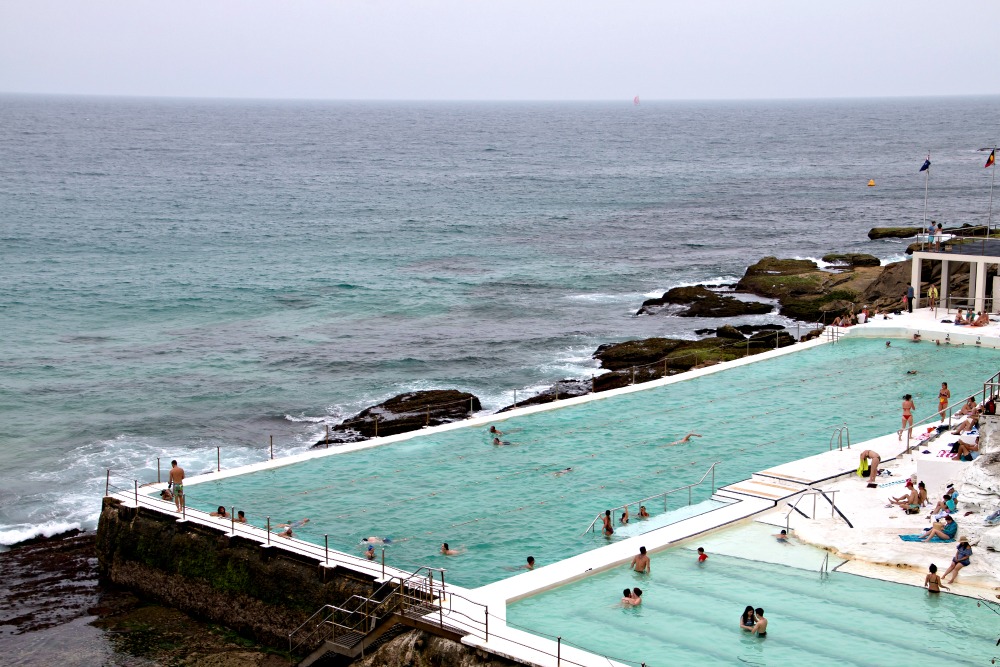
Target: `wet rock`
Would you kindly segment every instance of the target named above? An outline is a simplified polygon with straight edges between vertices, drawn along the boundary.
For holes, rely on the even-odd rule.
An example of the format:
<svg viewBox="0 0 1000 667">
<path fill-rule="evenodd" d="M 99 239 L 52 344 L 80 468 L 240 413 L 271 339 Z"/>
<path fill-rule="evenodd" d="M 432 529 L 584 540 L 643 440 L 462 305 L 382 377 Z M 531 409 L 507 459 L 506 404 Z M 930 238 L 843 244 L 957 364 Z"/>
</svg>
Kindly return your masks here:
<svg viewBox="0 0 1000 667">
<path fill-rule="evenodd" d="M 880 266 L 881 262 L 878 258 L 870 254 L 858 253 L 837 254 L 835 253 L 822 256 L 823 261 L 842 266 L 850 267 L 869 266 Z"/>
<path fill-rule="evenodd" d="M 401 635 L 384 644 L 375 651 L 352 663 L 355 667 L 384 667 L 390 665 L 420 667 L 426 666 L 445 667 L 519 667 L 521 663 L 421 631 L 412 631 Z"/>
<path fill-rule="evenodd" d="M 731 325 L 724 325 L 716 330 L 715 334 L 717 338 L 724 338 L 742 341 L 746 338 L 740 330 Z"/>
<path fill-rule="evenodd" d="M 774 310 L 770 304 L 743 301 L 731 296 L 721 295 L 702 285 L 697 286 L 672 288 L 659 298 L 646 300 L 636 314 L 654 314 L 665 311 L 681 317 L 732 317 L 755 314 L 765 314 Z"/>
<path fill-rule="evenodd" d="M 888 238 L 906 238 L 914 236 L 922 232 L 921 227 L 877 227 L 871 229 L 868 233 L 868 238 L 874 240 Z"/>
<path fill-rule="evenodd" d="M 544 391 L 532 396 L 519 399 L 516 405 L 512 404 L 504 407 L 496 412 L 499 413 L 520 407 L 541 404 L 588 394 L 591 393 L 591 382 L 587 380 L 565 379 L 556 383 Z"/>
<path fill-rule="evenodd" d="M 482 409 L 480 401 L 475 395 L 457 390 L 428 390 L 397 395 L 375 406 L 370 407 L 331 428 L 329 442 L 324 438 L 314 444 L 313 448 L 359 441 L 378 436 L 386 436 L 415 430 L 428 426 L 434 426 L 467 418 L 473 413 Z"/>
</svg>

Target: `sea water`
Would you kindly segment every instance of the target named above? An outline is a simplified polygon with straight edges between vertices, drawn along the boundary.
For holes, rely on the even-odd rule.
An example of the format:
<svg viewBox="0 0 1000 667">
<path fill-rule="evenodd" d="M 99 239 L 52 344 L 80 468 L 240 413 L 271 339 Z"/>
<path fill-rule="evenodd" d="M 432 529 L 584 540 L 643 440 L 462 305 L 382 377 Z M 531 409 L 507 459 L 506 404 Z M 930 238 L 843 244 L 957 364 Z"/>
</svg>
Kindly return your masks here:
<svg viewBox="0 0 1000 667">
<path fill-rule="evenodd" d="M 325 425 L 404 390 L 451 387 L 475 392 L 490 410 L 560 378 L 589 376 L 596 368 L 589 355 L 601 343 L 659 335 L 694 338 L 693 329 L 718 325 L 715 320 L 632 316 L 644 299 L 675 285 L 737 279 L 748 264 L 765 255 L 816 257 L 830 251 L 870 252 L 884 259 L 900 258 L 906 241 L 866 239 L 870 226 L 921 223 L 925 176 L 916 172 L 928 150 L 933 154 L 927 213 L 946 225 L 983 222 L 988 204 L 988 170 L 982 169 L 983 119 L 997 116 L 999 98 L 719 103 L 405 103 L 326 103 L 1 96 L 0 118 L 0 544 L 96 520 L 106 467 L 137 476 L 154 469 L 157 457 L 183 459 L 192 474 L 216 467 L 214 446 L 222 446 L 225 466 L 262 459 L 273 435 L 277 455 L 300 450 L 320 435 Z M 739 320 L 793 324 L 773 314 Z"/>
</svg>

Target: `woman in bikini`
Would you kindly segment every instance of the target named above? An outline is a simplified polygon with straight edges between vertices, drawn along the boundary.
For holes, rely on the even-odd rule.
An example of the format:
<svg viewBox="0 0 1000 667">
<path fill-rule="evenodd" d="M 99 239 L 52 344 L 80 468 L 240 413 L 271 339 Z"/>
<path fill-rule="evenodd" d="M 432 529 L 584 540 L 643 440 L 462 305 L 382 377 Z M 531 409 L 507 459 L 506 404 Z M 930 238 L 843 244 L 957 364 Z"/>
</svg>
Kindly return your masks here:
<svg viewBox="0 0 1000 667">
<path fill-rule="evenodd" d="M 937 574 L 938 567 L 934 564 L 929 565 L 929 573 L 925 578 L 925 583 L 924 585 L 930 593 L 940 593 L 940 589 L 943 588 L 947 590 L 951 590 L 946 586 L 944 585 L 941 576 Z"/>
<path fill-rule="evenodd" d="M 939 401 L 939 413 L 942 423 L 945 419 L 945 415 L 951 396 L 950 391 L 948 388 L 947 382 L 942 382 L 938 397 Z"/>
<path fill-rule="evenodd" d="M 908 437 L 912 438 L 912 428 L 913 424 L 912 413 L 915 409 L 915 405 L 910 394 L 906 394 L 903 398 L 902 407 L 902 424 L 901 428 L 898 432 L 898 440 L 901 440 L 901 435 L 904 429 L 908 431 Z"/>
</svg>

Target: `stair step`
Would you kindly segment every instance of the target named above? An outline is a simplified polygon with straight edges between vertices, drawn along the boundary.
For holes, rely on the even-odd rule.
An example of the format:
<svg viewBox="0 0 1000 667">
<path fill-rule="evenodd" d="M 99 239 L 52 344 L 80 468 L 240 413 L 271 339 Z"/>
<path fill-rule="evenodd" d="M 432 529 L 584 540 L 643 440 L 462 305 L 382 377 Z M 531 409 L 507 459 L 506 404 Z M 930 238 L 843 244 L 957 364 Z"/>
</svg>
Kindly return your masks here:
<svg viewBox="0 0 1000 667">
<path fill-rule="evenodd" d="M 351 648 L 355 646 L 363 640 L 365 636 L 364 634 L 356 632 L 344 632 L 331 639 L 329 642 L 343 648 Z"/>
</svg>

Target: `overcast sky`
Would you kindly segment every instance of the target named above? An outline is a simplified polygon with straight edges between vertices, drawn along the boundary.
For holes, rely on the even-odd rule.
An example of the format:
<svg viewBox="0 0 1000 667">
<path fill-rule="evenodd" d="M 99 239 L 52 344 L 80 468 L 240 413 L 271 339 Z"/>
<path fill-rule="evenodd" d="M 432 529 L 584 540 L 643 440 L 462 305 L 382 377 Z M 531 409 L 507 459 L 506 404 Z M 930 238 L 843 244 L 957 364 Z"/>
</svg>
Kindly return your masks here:
<svg viewBox="0 0 1000 667">
<path fill-rule="evenodd" d="M 524 100 L 687 99 L 799 98 L 1000 94 L 1000 0 L 927 1 L 923 0 L 646 1 L 612 0 L 416 0 L 412 2 L 312 0 L 0 0 L 0 92 L 263 98 Z"/>
</svg>

